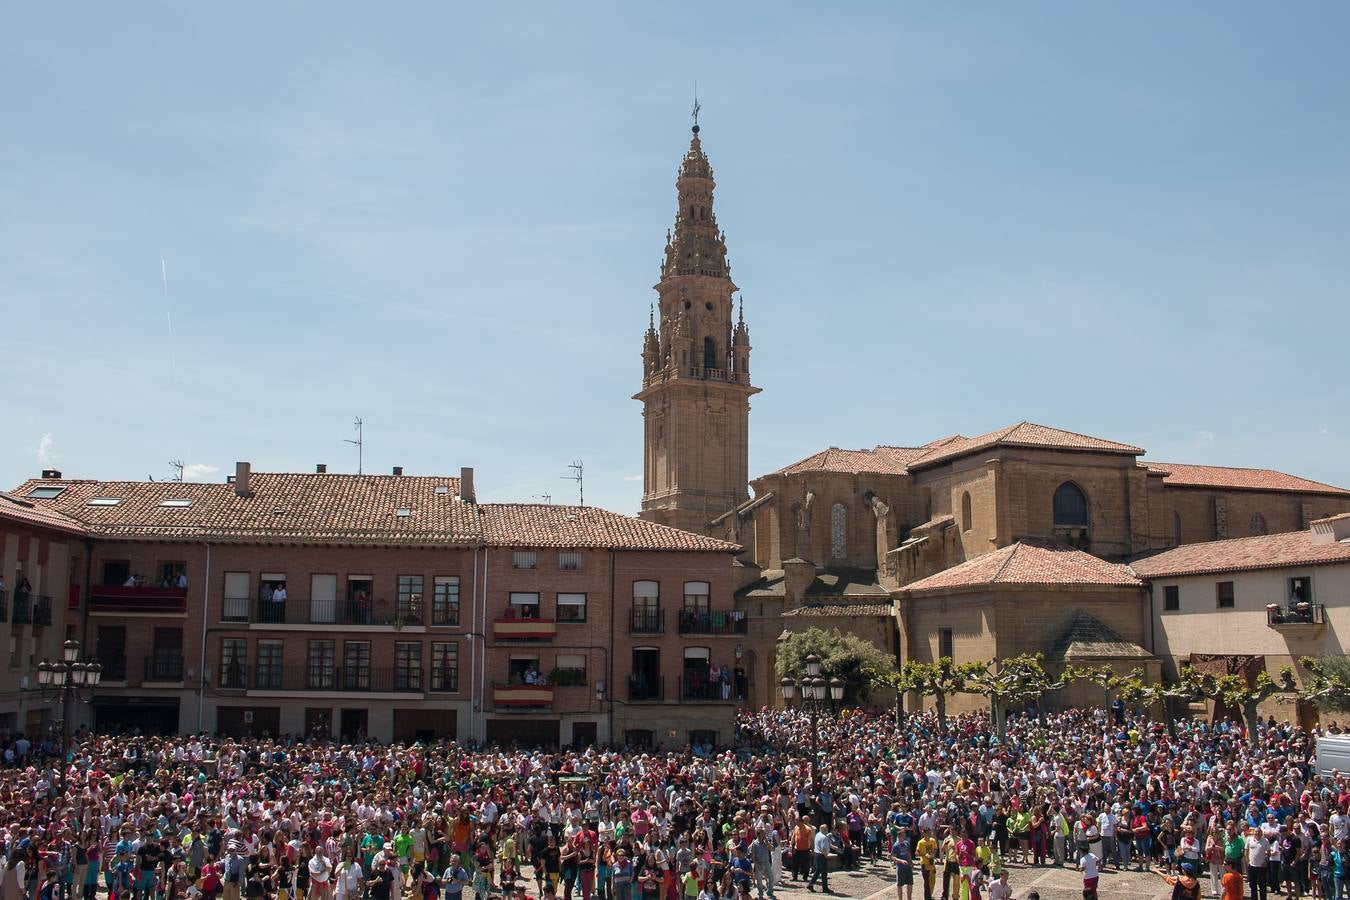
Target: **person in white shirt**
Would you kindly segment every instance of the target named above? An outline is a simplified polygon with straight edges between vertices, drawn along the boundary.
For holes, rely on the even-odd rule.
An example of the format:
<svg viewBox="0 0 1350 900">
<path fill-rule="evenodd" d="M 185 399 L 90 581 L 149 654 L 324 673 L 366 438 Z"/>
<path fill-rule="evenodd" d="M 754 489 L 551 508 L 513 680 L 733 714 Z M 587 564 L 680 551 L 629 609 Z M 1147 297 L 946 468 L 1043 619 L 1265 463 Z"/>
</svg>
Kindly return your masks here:
<svg viewBox="0 0 1350 900">
<path fill-rule="evenodd" d="M 1083 888 L 1085 896 L 1096 896 L 1099 877 L 1099 857 L 1090 850 L 1079 859 L 1079 867 L 1083 874 Z"/>
<path fill-rule="evenodd" d="M 988 894 L 989 900 L 1013 900 L 1013 894 L 1011 886 L 1009 882 L 1009 874 L 1006 868 L 1000 874 L 999 879 L 990 884 Z"/>
</svg>

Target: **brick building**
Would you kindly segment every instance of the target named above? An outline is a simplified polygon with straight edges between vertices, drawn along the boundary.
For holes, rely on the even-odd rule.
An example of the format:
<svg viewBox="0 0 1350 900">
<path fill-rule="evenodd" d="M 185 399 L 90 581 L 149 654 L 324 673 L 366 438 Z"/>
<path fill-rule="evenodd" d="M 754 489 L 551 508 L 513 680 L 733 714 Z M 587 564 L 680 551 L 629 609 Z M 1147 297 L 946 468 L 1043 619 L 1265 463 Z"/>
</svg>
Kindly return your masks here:
<svg viewBox="0 0 1350 900">
<path fill-rule="evenodd" d="M 589 507 L 474 502 L 471 469 L 452 477 L 261 473 L 242 462 L 228 484 L 84 481 L 49 473 L 18 487 L 0 520 L 17 533 L 34 517 L 57 523 L 86 547 L 88 565 L 43 576 L 68 596 L 64 623 L 103 664 L 103 681 L 93 706 L 94 724 L 181 732 L 368 735 L 384 740 L 433 736 L 539 743 L 615 741 L 654 745 L 730 739 L 736 700 L 748 687 L 737 674 L 746 625 L 734 608 L 730 561 L 737 545 Z M 31 554 L 31 543 L 13 542 L 16 552 Z"/>
</svg>

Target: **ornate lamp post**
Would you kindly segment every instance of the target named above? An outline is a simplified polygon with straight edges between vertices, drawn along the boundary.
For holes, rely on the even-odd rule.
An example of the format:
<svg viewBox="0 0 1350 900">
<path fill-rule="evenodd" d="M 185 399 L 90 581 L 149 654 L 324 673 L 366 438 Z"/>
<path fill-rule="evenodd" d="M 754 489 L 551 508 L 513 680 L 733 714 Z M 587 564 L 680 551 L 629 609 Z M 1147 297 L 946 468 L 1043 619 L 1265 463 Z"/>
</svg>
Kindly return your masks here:
<svg viewBox="0 0 1350 900">
<path fill-rule="evenodd" d="M 63 796 L 66 788 L 66 763 L 65 756 L 68 742 L 71 710 L 75 701 L 86 703 L 91 702 L 93 693 L 101 678 L 102 665 L 96 660 L 80 660 L 80 643 L 72 639 L 64 642 L 62 659 L 54 662 L 45 659 L 37 665 L 37 678 L 43 702 L 59 702 L 61 706 L 59 725 L 61 738 L 57 796 Z"/>
<path fill-rule="evenodd" d="M 784 701 L 790 705 L 796 690 L 800 688 L 803 707 L 808 710 L 811 729 L 811 773 L 812 783 L 818 791 L 820 786 L 818 772 L 818 712 L 824 705 L 828 696 L 831 701 L 836 702 L 843 700 L 846 685 L 843 679 L 836 676 L 827 681 L 821 674 L 821 658 L 813 653 L 806 657 L 806 674 L 795 678 L 786 675 L 779 682 Z"/>
</svg>

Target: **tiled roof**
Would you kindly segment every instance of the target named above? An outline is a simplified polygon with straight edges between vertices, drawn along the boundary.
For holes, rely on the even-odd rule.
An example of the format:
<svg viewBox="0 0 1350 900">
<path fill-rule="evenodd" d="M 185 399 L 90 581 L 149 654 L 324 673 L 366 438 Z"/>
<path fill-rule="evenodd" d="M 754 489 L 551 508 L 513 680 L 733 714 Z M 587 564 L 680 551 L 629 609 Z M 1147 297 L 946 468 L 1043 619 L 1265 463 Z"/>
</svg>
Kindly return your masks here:
<svg viewBox="0 0 1350 900">
<path fill-rule="evenodd" d="M 1302 493 L 1332 494 L 1350 496 L 1349 490 L 1267 469 L 1227 467 L 1143 461 L 1143 465 L 1153 474 L 1163 475 L 1163 483 L 1167 486 L 1224 488 L 1242 490 L 1257 490 Z"/>
<path fill-rule="evenodd" d="M 1321 564 L 1350 563 L 1350 541 L 1315 543 L 1310 531 L 1298 531 L 1184 545 L 1132 562 L 1130 568 L 1143 578 L 1156 579 L 1168 577 L 1257 570 Z"/>
<path fill-rule="evenodd" d="M 1140 645 L 1126 640 L 1111 628 L 1082 610 L 1077 610 L 1066 627 L 1055 640 L 1047 656 L 1052 659 L 1099 658 L 1148 658 L 1152 655 Z"/>
<path fill-rule="evenodd" d="M 487 543 L 494 546 L 605 547 L 634 550 L 734 552 L 736 545 L 591 507 L 520 504 L 471 504 L 458 500 L 458 477 L 277 473 L 253 472 L 249 480 L 250 496 L 240 498 L 232 484 L 32 479 L 14 490 L 20 500 L 36 487 L 65 486 L 57 498 L 27 500 L 38 508 L 84 522 L 93 537 L 128 539 L 246 541 L 258 540 L 409 545 Z M 98 499 L 120 500 L 116 505 L 88 505 Z M 185 504 L 163 505 L 165 501 L 191 501 Z"/>
<path fill-rule="evenodd" d="M 889 592 L 878 583 L 875 570 L 866 569 L 827 568 L 817 574 L 805 592 L 807 597 L 872 596 L 882 596 L 889 597 Z"/>
<path fill-rule="evenodd" d="M 1005 446 L 1101 452 L 1131 455 L 1140 455 L 1145 452 L 1142 448 L 1024 421 L 977 437 L 948 439 L 921 458 L 912 462 L 910 468 L 921 468 L 951 459 L 998 446 Z"/>
<path fill-rule="evenodd" d="M 782 617 L 888 617 L 894 614 L 891 603 L 856 603 L 841 602 L 837 603 L 813 603 L 782 612 Z"/>
<path fill-rule="evenodd" d="M 1339 514 L 1315 520 L 1313 520 L 1310 524 L 1314 525 L 1325 524 L 1342 521 L 1350 519 L 1350 512 L 1346 512 Z"/>
<path fill-rule="evenodd" d="M 1142 584 L 1126 567 L 1110 563 L 1085 552 L 1048 540 L 1025 539 L 1007 547 L 979 556 L 928 577 L 903 586 L 905 592 L 927 592 L 991 586 L 1053 586 L 1078 585 L 1134 587 Z"/>
<path fill-rule="evenodd" d="M 68 534 L 79 536 L 85 535 L 86 529 L 82 523 L 56 510 L 48 508 L 37 501 L 27 499 L 0 491 L 0 518 L 34 526 L 61 531 Z"/>
<path fill-rule="evenodd" d="M 779 470 L 778 474 L 797 474 L 816 471 L 852 474 L 881 474 L 904 475 L 910 471 L 997 446 L 1005 446 L 1104 452 L 1139 456 L 1144 450 L 1133 446 L 1027 422 L 1020 422 L 974 438 L 955 435 L 939 439 L 919 447 L 881 445 L 871 450 L 844 450 L 828 448 Z"/>
</svg>

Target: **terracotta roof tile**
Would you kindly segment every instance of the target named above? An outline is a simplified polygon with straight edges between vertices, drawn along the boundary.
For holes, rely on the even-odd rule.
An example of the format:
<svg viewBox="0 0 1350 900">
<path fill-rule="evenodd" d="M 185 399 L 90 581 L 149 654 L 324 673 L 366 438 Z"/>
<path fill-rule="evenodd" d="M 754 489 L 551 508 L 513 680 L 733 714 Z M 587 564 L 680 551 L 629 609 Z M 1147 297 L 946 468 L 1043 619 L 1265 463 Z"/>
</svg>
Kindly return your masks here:
<svg viewBox="0 0 1350 900">
<path fill-rule="evenodd" d="M 38 509 L 84 522 L 91 536 L 128 539 L 247 541 L 254 540 L 411 545 L 488 543 L 495 546 L 604 547 L 635 550 L 734 552 L 736 545 L 595 508 L 528 504 L 477 504 L 460 502 L 458 477 L 276 473 L 254 472 L 249 479 L 250 496 L 240 498 L 232 484 L 32 479 L 14 491 L 22 500 L 34 487 L 61 485 L 67 489 L 54 499 L 29 501 Z M 91 499 L 119 499 L 116 505 L 88 505 Z M 163 505 L 165 501 L 191 501 L 185 505 Z"/>
<path fill-rule="evenodd" d="M 893 615 L 893 606 L 889 603 L 813 603 L 782 612 L 783 618 L 792 617 L 888 617 Z"/>
<path fill-rule="evenodd" d="M 830 472 L 850 474 L 878 474 L 901 475 L 906 473 L 906 451 L 915 455 L 922 455 L 922 448 L 905 448 L 879 447 L 873 450 L 843 450 L 836 448 L 828 448 L 781 469 L 778 474 L 798 474 L 808 472 Z"/>
<path fill-rule="evenodd" d="M 1146 579 L 1280 568 L 1304 565 L 1350 563 L 1350 541 L 1316 543 L 1311 532 L 1301 531 L 1247 537 L 1184 545 L 1132 562 L 1130 566 L 1135 573 Z"/>
<path fill-rule="evenodd" d="M 1323 525 L 1346 520 L 1350 520 L 1350 512 L 1347 512 L 1315 520 L 1309 524 L 1316 525 Z"/>
<path fill-rule="evenodd" d="M 85 536 L 87 529 L 83 523 L 57 510 L 49 508 L 39 501 L 31 500 L 8 493 L 0 492 L 0 518 L 40 527 L 56 530 L 78 536 Z"/>
<path fill-rule="evenodd" d="M 1077 610 L 1070 621 L 1053 643 L 1047 656 L 1052 659 L 1101 658 L 1151 658 L 1151 654 L 1140 645 L 1126 640 L 1111 628 L 1082 610 Z"/>
<path fill-rule="evenodd" d="M 1224 488 L 1243 490 L 1258 490 L 1301 493 L 1318 493 L 1350 496 L 1349 490 L 1268 469 L 1227 467 L 1143 461 L 1143 465 L 1153 474 L 1163 475 L 1163 481 L 1165 486 Z"/>
<path fill-rule="evenodd" d="M 1048 540 L 1024 539 L 1018 542 L 903 586 L 904 592 L 926 592 L 999 585 L 1012 586 L 1043 586 L 1088 585 L 1132 587 L 1142 584 L 1125 566 L 1110 563 L 1085 552 Z"/>
</svg>

